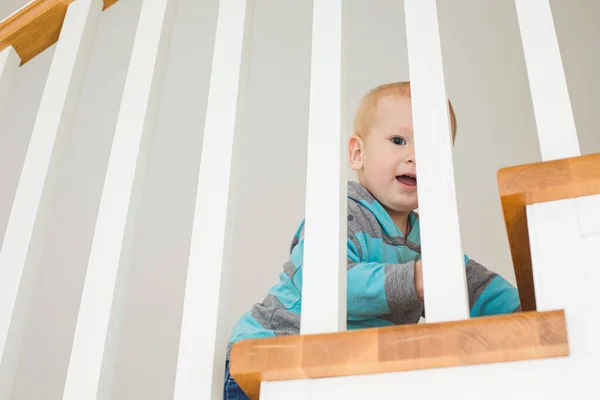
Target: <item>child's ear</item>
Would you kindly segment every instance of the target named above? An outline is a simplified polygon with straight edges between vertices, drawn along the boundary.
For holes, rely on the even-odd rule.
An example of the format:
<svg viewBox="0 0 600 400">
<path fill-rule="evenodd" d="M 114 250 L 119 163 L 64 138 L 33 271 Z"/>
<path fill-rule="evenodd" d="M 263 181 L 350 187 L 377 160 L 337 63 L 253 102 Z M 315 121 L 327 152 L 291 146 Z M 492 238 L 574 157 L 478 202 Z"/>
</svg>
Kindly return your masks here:
<svg viewBox="0 0 600 400">
<path fill-rule="evenodd" d="M 348 157 L 350 166 L 354 171 L 358 171 L 362 169 L 363 165 L 362 152 L 363 147 L 364 149 L 364 141 L 358 135 L 354 134 L 350 139 L 348 145 Z"/>
</svg>

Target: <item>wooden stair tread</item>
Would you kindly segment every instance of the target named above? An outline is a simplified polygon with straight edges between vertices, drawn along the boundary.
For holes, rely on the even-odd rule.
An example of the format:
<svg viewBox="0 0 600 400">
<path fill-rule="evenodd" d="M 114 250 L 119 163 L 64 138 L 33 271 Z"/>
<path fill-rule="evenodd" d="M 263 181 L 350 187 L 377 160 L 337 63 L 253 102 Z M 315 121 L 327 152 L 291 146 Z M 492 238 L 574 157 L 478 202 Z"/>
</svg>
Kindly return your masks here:
<svg viewBox="0 0 600 400">
<path fill-rule="evenodd" d="M 38 0 L 29 4 L 5 20 L 0 22 L 0 51 L 12 45 L 20 56 L 22 65 L 34 58 L 55 43 L 59 37 L 68 6 L 75 0 Z M 104 0 L 104 10 L 116 3 L 119 0 Z"/>
<path fill-rule="evenodd" d="M 600 153 L 590 155 L 544 162 L 535 163 L 506 168 L 498 170 L 498 185 L 517 283 L 523 311 L 536 310 L 529 236 L 526 211 L 526 205 L 591 195 L 600 194 Z"/>
<path fill-rule="evenodd" d="M 490 363 L 567 356 L 569 352 L 564 312 L 560 311 L 528 312 L 443 323 L 419 324 L 357 330 L 328 334 L 287 336 L 243 341 L 234 344 L 231 355 L 230 373 L 243 390 L 254 400 L 259 399 L 260 381 L 273 381 L 333 377 L 481 364 Z"/>
</svg>

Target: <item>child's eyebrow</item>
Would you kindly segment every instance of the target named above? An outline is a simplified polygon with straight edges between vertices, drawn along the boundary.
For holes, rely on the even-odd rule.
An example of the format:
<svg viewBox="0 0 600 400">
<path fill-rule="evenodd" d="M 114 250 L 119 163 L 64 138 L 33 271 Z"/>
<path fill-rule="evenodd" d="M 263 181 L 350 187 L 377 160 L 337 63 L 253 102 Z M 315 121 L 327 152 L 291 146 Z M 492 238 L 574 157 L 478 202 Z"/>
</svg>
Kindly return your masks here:
<svg viewBox="0 0 600 400">
<path fill-rule="evenodd" d="M 400 127 L 395 130 L 399 133 L 408 133 L 413 134 L 413 129 L 408 127 Z"/>
</svg>

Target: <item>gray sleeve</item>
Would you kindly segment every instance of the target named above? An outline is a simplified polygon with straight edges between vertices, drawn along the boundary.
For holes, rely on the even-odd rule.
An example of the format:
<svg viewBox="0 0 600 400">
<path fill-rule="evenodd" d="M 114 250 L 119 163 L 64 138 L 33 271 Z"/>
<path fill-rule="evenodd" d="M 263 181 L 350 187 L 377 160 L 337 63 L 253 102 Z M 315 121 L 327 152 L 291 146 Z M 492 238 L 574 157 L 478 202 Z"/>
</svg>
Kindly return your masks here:
<svg viewBox="0 0 600 400">
<path fill-rule="evenodd" d="M 469 299 L 469 308 L 472 309 L 475 303 L 476 303 L 480 296 L 490 283 L 497 275 L 497 274 L 485 268 L 485 267 L 470 258 L 466 266 L 466 274 Z"/>
<path fill-rule="evenodd" d="M 412 261 L 406 264 L 388 264 L 385 269 L 385 287 L 386 295 L 391 312 L 394 317 L 394 322 L 400 324 L 419 322 L 418 321 L 424 310 L 424 304 L 418 297 L 414 283 L 414 268 L 415 262 Z"/>
</svg>

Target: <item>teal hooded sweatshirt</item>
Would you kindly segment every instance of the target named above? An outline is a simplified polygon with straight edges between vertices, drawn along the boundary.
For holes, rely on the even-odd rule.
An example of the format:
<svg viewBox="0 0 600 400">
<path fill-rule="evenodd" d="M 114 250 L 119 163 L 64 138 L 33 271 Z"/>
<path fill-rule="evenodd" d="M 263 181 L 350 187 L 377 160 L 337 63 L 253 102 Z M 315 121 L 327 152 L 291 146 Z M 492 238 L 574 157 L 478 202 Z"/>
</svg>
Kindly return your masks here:
<svg viewBox="0 0 600 400">
<path fill-rule="evenodd" d="M 347 330 L 417 323 L 424 314 L 424 303 L 418 299 L 414 284 L 414 264 L 421 256 L 419 221 L 418 214 L 414 212 L 409 215 L 410 233 L 405 237 L 379 202 L 363 187 L 358 182 L 348 182 L 347 281 Z M 304 220 L 294 236 L 290 250 L 290 259 L 284 264 L 279 282 L 271 288 L 262 302 L 255 305 L 238 320 L 229 339 L 228 358 L 232 344 L 240 340 L 299 334 L 301 305 L 304 228 Z M 464 255 L 465 262 L 470 312 L 471 317 L 513 313 L 521 310 L 517 289 L 500 276 Z"/>
</svg>

